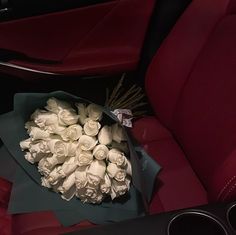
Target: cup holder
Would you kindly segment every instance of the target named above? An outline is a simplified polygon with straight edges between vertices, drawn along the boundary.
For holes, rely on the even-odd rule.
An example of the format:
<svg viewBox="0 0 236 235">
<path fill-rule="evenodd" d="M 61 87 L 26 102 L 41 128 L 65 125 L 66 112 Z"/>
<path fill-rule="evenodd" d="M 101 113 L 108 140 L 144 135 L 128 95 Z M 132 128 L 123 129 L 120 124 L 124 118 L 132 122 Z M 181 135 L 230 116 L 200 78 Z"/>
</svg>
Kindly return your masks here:
<svg viewBox="0 0 236 235">
<path fill-rule="evenodd" d="M 207 214 L 200 212 L 184 212 L 180 214 L 179 214 L 173 218 L 170 222 L 168 226 L 168 235 L 204 235 L 202 234 L 226 235 L 228 234 L 223 225 L 217 220 L 213 217 Z"/>
<path fill-rule="evenodd" d="M 234 205 L 230 207 L 227 214 L 227 218 L 229 223 L 233 229 L 234 230 L 236 231 L 236 204 L 234 204 Z"/>
</svg>

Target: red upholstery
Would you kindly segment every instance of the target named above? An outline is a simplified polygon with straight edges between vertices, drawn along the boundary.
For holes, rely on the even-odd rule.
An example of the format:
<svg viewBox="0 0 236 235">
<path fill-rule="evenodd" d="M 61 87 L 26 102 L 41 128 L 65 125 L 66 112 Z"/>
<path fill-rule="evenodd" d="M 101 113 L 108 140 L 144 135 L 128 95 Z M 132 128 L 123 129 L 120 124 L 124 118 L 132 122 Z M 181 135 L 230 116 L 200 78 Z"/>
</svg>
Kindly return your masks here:
<svg viewBox="0 0 236 235">
<path fill-rule="evenodd" d="M 11 187 L 11 183 L 10 183 L 7 181 L 0 178 L 0 234 L 3 235 L 7 235 L 11 234 L 11 226 L 12 222 L 11 220 L 11 216 L 7 214 L 7 207 L 10 195 Z"/>
<path fill-rule="evenodd" d="M 146 88 L 148 96 L 155 112 L 155 117 L 145 117 L 134 124 L 133 132 L 136 138 L 144 147 L 162 166 L 162 170 L 159 174 L 155 192 L 150 207 L 151 213 L 166 211 L 199 205 L 218 200 L 223 201 L 236 199 L 236 105 L 236 49 L 235 45 L 236 37 L 236 29 L 235 0 L 194 0 L 178 22 L 158 52 L 149 68 L 146 81 Z M 48 212 L 25 214 L 13 216 L 12 230 L 19 234 L 56 234 L 64 229 L 59 224 L 52 213 Z"/>
<path fill-rule="evenodd" d="M 146 81 L 146 87 L 149 98 L 157 116 L 168 128 L 174 135 L 177 141 L 183 150 L 193 169 L 196 173 L 206 189 L 211 200 L 227 200 L 236 198 L 236 183 L 235 179 L 236 165 L 236 158 L 234 157 L 236 145 L 236 111 L 235 107 L 236 93 L 236 49 L 235 45 L 236 37 L 236 22 L 235 7 L 235 0 L 195 0 L 177 24 L 161 48 L 151 64 Z"/>
<path fill-rule="evenodd" d="M 162 169 L 158 176 L 158 181 L 156 185 L 156 190 L 150 206 L 150 212 L 154 213 L 173 210 L 190 207 L 194 205 L 201 205 L 207 203 L 207 193 L 196 176 L 189 164 L 183 152 L 167 129 L 163 127 L 155 117 L 148 117 L 140 120 L 135 123 L 133 129 L 133 133 L 145 149 L 162 167 Z"/>
<path fill-rule="evenodd" d="M 155 0 L 148 1 L 144 0 L 122 0 L 120 1 L 110 1 L 106 3 L 53 14 L 46 15 L 28 18 L 0 24 L 0 30 L 1 34 L 0 43 L 0 48 L 9 49 L 23 53 L 30 58 L 27 60 L 18 60 L 10 61 L 10 63 L 32 69 L 49 72 L 72 75 L 110 74 L 125 71 L 134 70 L 138 64 L 140 53 L 148 23 L 154 6 Z M 0 71 L 8 73 L 13 73 L 17 76 L 19 76 L 14 68 L 10 70 L 1 65 Z M 39 58 L 41 61 L 34 60 Z"/>
</svg>

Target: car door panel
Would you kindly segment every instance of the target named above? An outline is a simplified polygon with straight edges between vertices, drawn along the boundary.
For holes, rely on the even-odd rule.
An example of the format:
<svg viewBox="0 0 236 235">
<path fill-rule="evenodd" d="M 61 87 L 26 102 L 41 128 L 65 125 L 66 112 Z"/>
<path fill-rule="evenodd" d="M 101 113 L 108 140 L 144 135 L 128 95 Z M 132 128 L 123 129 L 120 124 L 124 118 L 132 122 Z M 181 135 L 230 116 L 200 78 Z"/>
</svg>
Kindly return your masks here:
<svg viewBox="0 0 236 235">
<path fill-rule="evenodd" d="M 6 50 L 14 51 L 19 54 L 15 59 L 14 54 L 8 62 L 32 69 L 50 72 L 74 75 L 89 74 L 100 74 L 131 70 L 135 69 L 138 63 L 140 53 L 148 24 L 154 6 L 155 0 L 117 0 L 60 12 L 58 12 L 0 23 L 0 48 Z M 18 58 L 21 53 L 22 58 Z"/>
</svg>

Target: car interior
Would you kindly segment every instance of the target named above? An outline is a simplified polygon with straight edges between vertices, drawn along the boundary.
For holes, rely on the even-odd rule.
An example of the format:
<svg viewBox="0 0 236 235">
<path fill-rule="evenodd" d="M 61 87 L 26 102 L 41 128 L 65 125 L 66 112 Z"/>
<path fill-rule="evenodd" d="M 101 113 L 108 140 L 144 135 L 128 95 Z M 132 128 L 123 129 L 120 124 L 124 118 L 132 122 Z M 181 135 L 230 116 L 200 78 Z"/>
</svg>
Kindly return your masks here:
<svg viewBox="0 0 236 235">
<path fill-rule="evenodd" d="M 75 234 L 153 234 L 164 235 L 207 234 L 211 235 L 236 234 L 236 14 L 236 0 L 84 0 L 58 1 L 2 0 L 0 4 L 0 59 L 1 103 L 0 114 L 12 111 L 14 94 L 21 92 L 46 92 L 61 90 L 80 96 L 102 105 L 105 101 L 107 88 L 112 89 L 125 72 L 124 87 L 136 84 L 142 87 L 145 92 L 147 101 L 146 114 L 134 121 L 131 131 L 134 138 L 162 168 L 157 178 L 148 214 L 142 217 L 104 225 L 96 225 L 87 221 L 68 227 L 62 226 L 52 211 L 46 211 L 12 215 L 8 213 L 8 205 L 12 184 L 0 173 L 0 235 Z"/>
</svg>

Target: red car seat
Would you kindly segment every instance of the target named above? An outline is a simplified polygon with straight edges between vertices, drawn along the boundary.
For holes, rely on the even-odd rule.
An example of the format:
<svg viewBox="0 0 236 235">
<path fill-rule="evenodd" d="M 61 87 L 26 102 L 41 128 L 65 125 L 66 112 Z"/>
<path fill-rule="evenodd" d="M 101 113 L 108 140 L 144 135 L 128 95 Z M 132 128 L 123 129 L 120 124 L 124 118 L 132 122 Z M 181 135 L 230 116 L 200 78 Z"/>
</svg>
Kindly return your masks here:
<svg viewBox="0 0 236 235">
<path fill-rule="evenodd" d="M 134 124 L 133 132 L 136 138 L 161 166 L 162 170 L 158 177 L 156 189 L 150 208 L 151 213 L 167 211 L 199 205 L 214 201 L 226 201 L 236 199 L 236 82 L 236 0 L 194 0 L 178 22 L 157 53 L 150 66 L 146 79 L 146 90 L 151 104 L 155 112 L 155 116 L 142 118 Z M 11 226 L 13 234 L 55 234 L 66 231 L 59 223 L 51 212 L 36 213 L 15 215 L 8 219 L 4 214 L 0 219 L 0 226 Z M 78 229 L 80 225 L 66 229 L 68 230 Z M 0 231 L 11 231 L 0 227 Z M 6 199 L 2 206 L 4 212 Z"/>
</svg>

